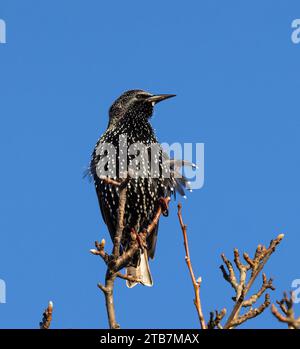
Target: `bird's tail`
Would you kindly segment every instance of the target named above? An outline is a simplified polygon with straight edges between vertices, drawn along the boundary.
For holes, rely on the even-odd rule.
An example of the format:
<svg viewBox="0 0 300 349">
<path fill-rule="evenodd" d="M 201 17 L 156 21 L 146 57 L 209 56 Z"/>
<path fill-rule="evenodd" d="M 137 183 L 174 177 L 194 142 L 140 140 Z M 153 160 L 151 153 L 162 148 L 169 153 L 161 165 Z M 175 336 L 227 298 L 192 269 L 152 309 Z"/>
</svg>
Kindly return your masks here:
<svg viewBox="0 0 300 349">
<path fill-rule="evenodd" d="M 131 266 L 126 268 L 127 275 L 128 275 L 140 280 L 141 285 L 142 284 L 149 287 L 153 286 L 153 283 L 151 274 L 148 261 L 148 255 L 146 249 L 144 249 L 144 250 L 141 254 L 140 258 L 140 262 L 138 266 L 137 267 L 133 267 Z M 126 280 L 126 283 L 127 287 L 131 288 L 137 285 L 139 282 L 131 281 Z"/>
</svg>

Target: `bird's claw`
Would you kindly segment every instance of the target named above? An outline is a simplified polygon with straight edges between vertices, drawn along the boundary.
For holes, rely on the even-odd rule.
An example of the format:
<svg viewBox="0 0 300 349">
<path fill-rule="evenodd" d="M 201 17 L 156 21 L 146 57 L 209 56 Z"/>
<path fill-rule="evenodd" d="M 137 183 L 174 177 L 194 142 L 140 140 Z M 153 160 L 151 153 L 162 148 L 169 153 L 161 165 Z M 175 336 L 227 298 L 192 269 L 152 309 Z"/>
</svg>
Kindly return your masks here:
<svg viewBox="0 0 300 349">
<path fill-rule="evenodd" d="M 136 232 L 137 231 L 133 228 L 132 227 L 131 233 L 134 238 L 135 238 L 138 243 L 139 246 L 141 250 L 144 250 L 144 248 L 147 248 L 147 244 L 146 244 L 142 235 Z"/>
<path fill-rule="evenodd" d="M 168 206 L 169 206 L 168 204 L 168 200 L 165 198 L 161 197 L 159 200 L 159 204 L 160 204 L 162 210 L 162 214 L 164 217 L 168 217 L 169 213 Z"/>
</svg>

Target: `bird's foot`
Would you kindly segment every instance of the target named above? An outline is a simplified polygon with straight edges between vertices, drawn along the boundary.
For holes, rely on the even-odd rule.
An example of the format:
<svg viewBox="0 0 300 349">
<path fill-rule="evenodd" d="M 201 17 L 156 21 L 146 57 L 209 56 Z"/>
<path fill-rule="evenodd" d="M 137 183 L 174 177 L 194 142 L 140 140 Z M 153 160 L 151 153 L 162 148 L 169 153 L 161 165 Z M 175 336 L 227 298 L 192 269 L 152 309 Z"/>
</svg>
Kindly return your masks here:
<svg viewBox="0 0 300 349">
<path fill-rule="evenodd" d="M 168 217 L 169 213 L 169 209 L 168 211 L 169 205 L 169 200 L 168 200 L 165 198 L 161 197 L 159 200 L 159 203 L 161 207 L 162 211 L 162 215 L 166 217 Z"/>
<path fill-rule="evenodd" d="M 142 234 L 137 233 L 135 229 L 133 227 L 131 230 L 131 235 L 132 239 L 137 241 L 140 248 L 142 251 L 145 248 L 147 248 L 147 245 L 144 238 L 144 235 Z"/>
</svg>

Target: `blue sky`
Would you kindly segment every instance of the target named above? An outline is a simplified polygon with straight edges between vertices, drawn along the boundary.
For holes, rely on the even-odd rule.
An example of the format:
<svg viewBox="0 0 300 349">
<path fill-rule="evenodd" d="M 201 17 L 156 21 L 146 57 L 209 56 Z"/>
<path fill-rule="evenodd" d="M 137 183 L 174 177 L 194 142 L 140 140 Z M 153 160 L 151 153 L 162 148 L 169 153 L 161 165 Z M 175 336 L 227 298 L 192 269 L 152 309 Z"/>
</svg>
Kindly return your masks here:
<svg viewBox="0 0 300 349">
<path fill-rule="evenodd" d="M 300 223 L 299 213 L 300 183 L 299 149 L 300 145 L 299 96 L 299 72 L 300 46 L 291 42 L 291 22 L 300 16 L 299 1 L 195 1 L 116 1 L 0 0 L 0 16 L 7 24 L 7 44 L 0 46 L 0 149 L 2 162 L 0 176 L 0 276 L 7 284 L 7 304 L 0 304 L 0 328 L 36 328 L 48 301 L 53 299 L 55 310 L 53 328 L 98 328 L 107 326 L 103 297 L 96 284 L 103 280 L 105 268 L 102 262 L 88 253 L 96 239 L 109 238 L 100 216 L 93 185 L 82 179 L 82 174 L 88 163 L 93 146 L 107 124 L 107 110 L 114 99 L 126 89 L 141 88 L 156 93 L 177 93 L 177 97 L 158 106 L 152 122 L 162 142 L 205 142 L 205 186 L 200 190 L 195 190 L 184 203 L 184 216 L 189 228 L 190 249 L 196 274 L 202 276 L 202 301 L 206 318 L 211 310 L 232 307 L 232 289 L 222 278 L 219 268 L 221 252 L 231 257 L 234 246 L 252 253 L 259 242 L 266 244 L 280 233 L 286 233 L 284 241 L 267 265 L 267 275 L 274 278 L 273 300 L 280 298 L 283 291 L 289 289 L 293 280 L 300 277 L 298 258 Z M 120 280 L 116 286 L 117 317 L 123 328 L 196 328 L 198 324 L 193 304 L 193 291 L 185 264 L 181 233 L 176 216 L 176 207 L 173 203 L 169 218 L 161 220 L 156 259 L 151 265 L 155 284 L 154 288 L 137 287 L 129 291 Z M 247 323 L 244 327 L 282 327 L 267 310 L 264 315 Z"/>
</svg>

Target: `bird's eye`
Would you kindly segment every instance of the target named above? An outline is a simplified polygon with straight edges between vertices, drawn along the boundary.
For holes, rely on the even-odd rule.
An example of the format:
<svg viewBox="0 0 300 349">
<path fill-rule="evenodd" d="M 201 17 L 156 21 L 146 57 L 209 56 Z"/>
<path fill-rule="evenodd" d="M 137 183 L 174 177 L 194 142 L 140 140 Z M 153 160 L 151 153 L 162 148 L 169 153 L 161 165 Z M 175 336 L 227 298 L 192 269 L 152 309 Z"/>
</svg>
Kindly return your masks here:
<svg viewBox="0 0 300 349">
<path fill-rule="evenodd" d="M 146 98 L 147 96 L 148 95 L 139 94 L 137 96 L 136 94 L 136 99 L 141 100 Z"/>
</svg>

